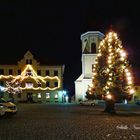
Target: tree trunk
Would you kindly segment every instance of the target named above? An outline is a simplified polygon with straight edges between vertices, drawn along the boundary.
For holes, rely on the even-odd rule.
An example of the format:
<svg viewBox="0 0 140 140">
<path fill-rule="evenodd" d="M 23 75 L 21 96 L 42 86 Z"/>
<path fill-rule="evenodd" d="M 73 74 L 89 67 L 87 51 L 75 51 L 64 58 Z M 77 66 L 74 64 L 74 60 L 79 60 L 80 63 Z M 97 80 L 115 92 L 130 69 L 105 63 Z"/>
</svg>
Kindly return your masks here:
<svg viewBox="0 0 140 140">
<path fill-rule="evenodd" d="M 106 100 L 105 108 L 104 112 L 111 113 L 116 113 L 115 106 L 115 102 L 112 100 Z"/>
</svg>

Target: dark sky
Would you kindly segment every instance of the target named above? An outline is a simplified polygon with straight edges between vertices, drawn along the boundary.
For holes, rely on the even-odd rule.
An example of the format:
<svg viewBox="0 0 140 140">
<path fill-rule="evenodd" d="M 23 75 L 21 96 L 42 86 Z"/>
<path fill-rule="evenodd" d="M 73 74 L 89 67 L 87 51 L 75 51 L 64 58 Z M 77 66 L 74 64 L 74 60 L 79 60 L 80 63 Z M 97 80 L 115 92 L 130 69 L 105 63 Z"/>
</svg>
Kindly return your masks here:
<svg viewBox="0 0 140 140">
<path fill-rule="evenodd" d="M 137 73 L 140 71 L 140 38 L 139 34 L 140 30 L 140 10 L 139 6 L 138 1 L 128 1 L 124 2 L 119 0 L 114 2 L 111 0 L 107 1 L 91 0 L 67 0 L 64 2 L 59 0 L 53 1 L 54 0 L 46 1 L 48 0 L 42 1 L 36 0 L 32 1 L 28 0 L 16 0 L 18 1 L 5 2 L 0 2 L 0 44 L 1 50 L 0 59 L 0 63 L 10 64 L 14 64 L 23 57 L 27 50 L 30 50 L 36 59 L 42 63 L 52 63 L 65 64 L 64 87 L 68 90 L 70 94 L 74 94 L 74 81 L 78 78 L 81 73 L 81 46 L 80 35 L 88 31 L 92 31 L 96 30 L 100 31 L 104 34 L 110 30 L 110 26 L 118 33 L 119 37 L 122 41 L 123 45 L 128 52 L 129 58 L 134 70 L 135 78 L 137 82 L 139 77 L 140 79 L 140 74 Z"/>
</svg>

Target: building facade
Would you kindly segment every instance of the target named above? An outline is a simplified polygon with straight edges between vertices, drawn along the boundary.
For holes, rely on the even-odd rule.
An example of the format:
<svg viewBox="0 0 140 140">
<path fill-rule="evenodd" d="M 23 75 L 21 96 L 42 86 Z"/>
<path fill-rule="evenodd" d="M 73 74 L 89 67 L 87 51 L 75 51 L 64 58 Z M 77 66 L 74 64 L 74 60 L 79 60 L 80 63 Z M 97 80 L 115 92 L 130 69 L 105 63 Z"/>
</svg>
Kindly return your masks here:
<svg viewBox="0 0 140 140">
<path fill-rule="evenodd" d="M 104 36 L 105 35 L 98 31 L 90 31 L 88 32 L 87 32 L 81 35 L 82 49 L 82 73 L 79 77 L 75 82 L 75 99 L 77 102 L 81 100 L 85 100 L 86 98 L 85 99 L 86 92 L 88 88 L 88 84 L 89 86 L 92 82 L 92 73 L 93 65 L 95 62 L 96 56 L 98 52 L 98 47 L 100 42 L 103 38 Z"/>
<path fill-rule="evenodd" d="M 48 103 L 60 102 L 60 103 L 65 101 L 65 97 L 63 89 L 63 83 L 64 65 L 40 65 L 40 63 L 36 61 L 30 51 L 26 51 L 28 52 L 23 56 L 25 57 L 16 64 L 18 65 L 0 65 L 0 86 L 5 88 L 5 92 L 1 92 L 0 96 L 6 99 L 11 99 L 11 98 L 17 101 L 38 102 L 50 102 Z"/>
</svg>

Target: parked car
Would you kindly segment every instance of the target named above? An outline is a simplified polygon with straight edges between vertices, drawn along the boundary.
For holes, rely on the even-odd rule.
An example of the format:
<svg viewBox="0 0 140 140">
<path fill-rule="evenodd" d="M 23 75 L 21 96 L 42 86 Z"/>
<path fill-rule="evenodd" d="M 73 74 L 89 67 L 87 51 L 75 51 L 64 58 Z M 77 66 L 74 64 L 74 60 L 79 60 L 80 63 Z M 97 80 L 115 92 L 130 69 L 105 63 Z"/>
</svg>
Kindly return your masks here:
<svg viewBox="0 0 140 140">
<path fill-rule="evenodd" d="M 95 106 L 95 101 L 93 100 L 84 100 L 86 101 L 81 101 L 80 104 L 81 105 L 94 106 Z"/>
<path fill-rule="evenodd" d="M 5 114 L 6 108 L 2 105 L 0 103 L 0 116 L 6 115 Z"/>
<path fill-rule="evenodd" d="M 17 106 L 13 103 L 9 101 L 4 100 L 6 99 L 0 98 L 0 104 L 2 112 L 4 110 L 5 113 L 3 114 L 16 114 L 17 112 Z"/>
<path fill-rule="evenodd" d="M 140 100 L 137 100 L 135 103 L 138 105 L 140 105 Z"/>
</svg>

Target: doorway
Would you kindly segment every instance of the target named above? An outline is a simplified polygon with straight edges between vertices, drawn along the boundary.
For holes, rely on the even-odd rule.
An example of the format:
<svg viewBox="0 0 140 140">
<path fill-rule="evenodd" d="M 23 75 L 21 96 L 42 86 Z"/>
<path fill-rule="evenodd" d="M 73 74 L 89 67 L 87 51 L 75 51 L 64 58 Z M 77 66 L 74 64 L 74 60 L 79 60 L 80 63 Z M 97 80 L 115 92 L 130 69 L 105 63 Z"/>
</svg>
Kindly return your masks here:
<svg viewBox="0 0 140 140">
<path fill-rule="evenodd" d="M 30 91 L 28 94 L 27 92 L 27 102 L 28 102 L 32 103 L 33 101 L 33 95 Z"/>
</svg>

